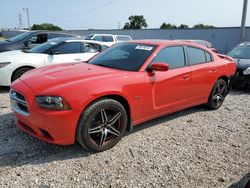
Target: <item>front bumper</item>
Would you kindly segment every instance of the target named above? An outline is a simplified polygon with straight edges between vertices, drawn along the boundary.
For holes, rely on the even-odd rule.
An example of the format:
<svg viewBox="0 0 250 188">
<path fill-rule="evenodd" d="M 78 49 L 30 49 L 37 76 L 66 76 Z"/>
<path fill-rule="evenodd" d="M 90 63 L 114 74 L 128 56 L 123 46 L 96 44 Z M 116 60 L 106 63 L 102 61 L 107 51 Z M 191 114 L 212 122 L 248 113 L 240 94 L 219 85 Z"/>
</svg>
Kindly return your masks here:
<svg viewBox="0 0 250 188">
<path fill-rule="evenodd" d="M 250 88 L 250 75 L 245 75 L 243 74 L 243 70 L 241 70 L 237 69 L 235 75 L 231 77 L 231 83 L 233 87 L 242 88 Z"/>
<path fill-rule="evenodd" d="M 7 65 L 6 67 L 4 67 L 0 68 L 0 86 L 10 86 L 11 82 L 11 71 L 8 67 Z"/>
<path fill-rule="evenodd" d="M 63 145 L 67 145 L 74 144 L 75 140 L 75 132 L 77 125 L 78 119 L 81 112 L 72 110 L 64 111 L 54 111 L 40 108 L 35 101 L 35 94 L 23 81 L 19 81 L 14 83 L 11 87 L 11 89 L 19 93 L 25 97 L 27 104 L 28 113 L 21 113 L 13 107 L 15 117 L 17 126 L 22 130 L 30 135 L 46 142 L 56 144 Z"/>
</svg>

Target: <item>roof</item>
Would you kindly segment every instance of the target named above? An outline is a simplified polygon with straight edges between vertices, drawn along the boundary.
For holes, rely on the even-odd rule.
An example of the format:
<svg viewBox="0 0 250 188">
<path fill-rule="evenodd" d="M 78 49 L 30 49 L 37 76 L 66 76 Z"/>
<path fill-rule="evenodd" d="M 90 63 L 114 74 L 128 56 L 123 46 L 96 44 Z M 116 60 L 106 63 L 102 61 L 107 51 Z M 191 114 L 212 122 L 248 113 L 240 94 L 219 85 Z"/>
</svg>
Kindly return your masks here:
<svg viewBox="0 0 250 188">
<path fill-rule="evenodd" d="M 97 44 L 104 45 L 106 44 L 98 41 L 86 40 L 84 38 L 80 37 L 56 37 L 58 38 L 54 38 L 48 41 L 50 42 L 54 42 L 52 41 L 59 42 L 83 42 Z"/>
</svg>

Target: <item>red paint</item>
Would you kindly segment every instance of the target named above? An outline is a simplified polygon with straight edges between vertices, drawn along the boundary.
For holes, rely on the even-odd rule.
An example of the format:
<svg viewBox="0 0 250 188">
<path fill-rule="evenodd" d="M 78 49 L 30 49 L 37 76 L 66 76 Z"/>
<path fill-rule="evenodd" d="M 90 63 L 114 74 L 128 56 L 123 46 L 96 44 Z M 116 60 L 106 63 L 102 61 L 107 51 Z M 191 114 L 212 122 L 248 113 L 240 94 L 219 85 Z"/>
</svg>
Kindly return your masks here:
<svg viewBox="0 0 250 188">
<path fill-rule="evenodd" d="M 214 61 L 202 64 L 170 70 L 168 70 L 168 66 L 158 63 L 152 66 L 154 70 L 162 70 L 150 72 L 145 71 L 153 57 L 163 48 L 170 45 L 185 45 L 194 46 L 202 49 L 208 51 L 208 49 L 199 45 L 175 41 L 135 41 L 144 44 L 154 44 L 158 46 L 148 59 L 147 59 L 138 72 L 132 72 L 113 69 L 82 63 L 73 64 L 73 63 L 44 67 L 32 71 L 13 83 L 10 87 L 19 92 L 25 96 L 29 107 L 30 116 L 24 116 L 14 111 L 18 127 L 30 134 L 42 140 L 52 143 L 66 145 L 75 143 L 75 133 L 78 121 L 81 114 L 90 103 L 99 98 L 110 95 L 117 95 L 122 97 L 129 103 L 132 124 L 135 125 L 154 118 L 193 106 L 206 103 L 214 83 L 222 76 L 229 78 L 235 71 L 235 64 L 232 60 L 220 57 L 215 53 L 209 50 L 213 57 Z M 55 111 L 40 108 L 36 103 L 35 96 L 39 95 L 51 95 L 62 96 L 71 106 L 72 110 L 62 111 Z M 40 129 L 47 131 L 51 137 L 44 137 Z"/>
</svg>

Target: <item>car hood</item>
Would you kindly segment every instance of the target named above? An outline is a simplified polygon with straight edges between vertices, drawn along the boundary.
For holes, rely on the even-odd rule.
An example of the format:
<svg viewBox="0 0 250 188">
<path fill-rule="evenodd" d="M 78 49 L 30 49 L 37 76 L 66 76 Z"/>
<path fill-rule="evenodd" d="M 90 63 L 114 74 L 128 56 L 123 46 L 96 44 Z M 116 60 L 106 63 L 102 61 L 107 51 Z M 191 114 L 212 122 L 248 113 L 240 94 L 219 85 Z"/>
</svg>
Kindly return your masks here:
<svg viewBox="0 0 250 188">
<path fill-rule="evenodd" d="M 45 54 L 33 53 L 26 53 L 20 50 L 16 50 L 12 51 L 4 52 L 0 53 L 0 62 L 16 62 L 20 63 L 21 62 L 25 62 L 29 61 L 29 58 L 34 56 L 37 57 L 39 55 L 43 55 Z"/>
<path fill-rule="evenodd" d="M 250 59 L 234 59 L 237 65 L 237 68 L 240 69 L 245 69 L 249 67 L 250 67 Z"/>
<path fill-rule="evenodd" d="M 44 67 L 33 70 L 23 75 L 20 79 L 21 80 L 27 84 L 33 91 L 38 92 L 45 91 L 45 90 L 57 87 L 64 86 L 68 84 L 76 83 L 80 81 L 90 81 L 89 84 L 92 84 L 91 80 L 96 79 L 104 79 L 108 76 L 112 74 L 113 77 L 115 73 L 120 73 L 124 71 L 98 66 L 85 63 L 68 63 L 66 64 L 61 64 L 49 66 Z"/>
</svg>

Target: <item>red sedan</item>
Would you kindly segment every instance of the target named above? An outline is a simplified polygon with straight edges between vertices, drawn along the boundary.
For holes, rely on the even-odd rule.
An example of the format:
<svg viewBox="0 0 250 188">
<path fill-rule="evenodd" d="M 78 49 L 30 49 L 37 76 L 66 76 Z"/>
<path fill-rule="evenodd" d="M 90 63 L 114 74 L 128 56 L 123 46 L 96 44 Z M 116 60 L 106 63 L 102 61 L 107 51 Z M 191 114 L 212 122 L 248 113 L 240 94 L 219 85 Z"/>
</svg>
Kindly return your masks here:
<svg viewBox="0 0 250 188">
<path fill-rule="evenodd" d="M 121 139 L 125 132 L 134 126 L 151 119 L 197 105 L 204 104 L 211 109 L 218 109 L 222 104 L 229 90 L 229 79 L 235 72 L 235 62 L 226 56 L 219 56 L 208 49 L 199 45 L 188 42 L 174 41 L 133 41 L 126 43 L 120 43 L 106 50 L 86 63 L 73 63 L 49 66 L 34 70 L 24 75 L 11 85 L 10 95 L 12 106 L 16 119 L 17 126 L 29 134 L 46 142 L 63 145 L 73 144 L 76 140 L 84 147 L 94 151 L 103 151 L 112 147 Z"/>
</svg>

